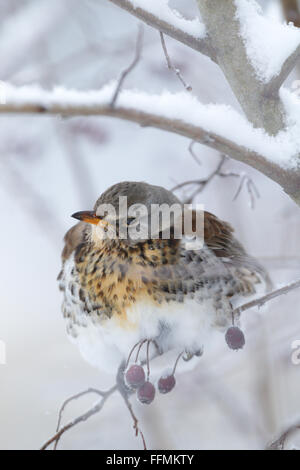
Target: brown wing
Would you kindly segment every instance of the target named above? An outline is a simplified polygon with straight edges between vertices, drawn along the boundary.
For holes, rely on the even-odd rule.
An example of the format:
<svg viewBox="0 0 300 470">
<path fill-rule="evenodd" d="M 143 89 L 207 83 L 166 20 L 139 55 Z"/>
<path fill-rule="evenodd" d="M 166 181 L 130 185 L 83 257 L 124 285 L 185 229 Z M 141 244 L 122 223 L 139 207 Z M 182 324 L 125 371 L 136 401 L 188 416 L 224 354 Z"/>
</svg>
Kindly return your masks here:
<svg viewBox="0 0 300 470">
<path fill-rule="evenodd" d="M 244 274 L 244 269 L 248 271 L 253 279 L 257 273 L 264 280 L 267 290 L 271 290 L 272 283 L 267 272 L 256 259 L 249 255 L 239 241 L 233 235 L 234 230 L 230 224 L 219 219 L 214 215 L 205 211 L 204 214 L 204 240 L 206 245 L 218 258 L 222 258 L 227 265 L 237 268 L 237 275 Z M 196 231 L 196 214 L 193 210 L 193 230 Z M 260 280 L 257 277 L 256 282 Z M 246 277 L 248 275 L 245 271 Z"/>
<path fill-rule="evenodd" d="M 216 256 L 220 257 L 224 257 L 228 256 L 228 249 L 233 239 L 233 234 L 234 230 L 227 222 L 222 221 L 212 214 L 208 212 L 204 212 L 204 240 L 207 246 L 214 252 Z"/>
</svg>

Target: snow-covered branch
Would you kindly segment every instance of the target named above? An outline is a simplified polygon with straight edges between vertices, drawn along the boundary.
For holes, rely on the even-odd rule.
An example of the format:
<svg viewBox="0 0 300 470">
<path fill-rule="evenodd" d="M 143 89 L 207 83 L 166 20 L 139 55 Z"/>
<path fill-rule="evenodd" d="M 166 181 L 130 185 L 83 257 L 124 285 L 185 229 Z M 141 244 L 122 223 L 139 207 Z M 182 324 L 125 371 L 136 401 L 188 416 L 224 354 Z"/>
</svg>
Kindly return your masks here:
<svg viewBox="0 0 300 470">
<path fill-rule="evenodd" d="M 264 16 L 255 1 L 246 0 L 198 0 L 199 8 L 213 47 L 217 52 L 217 61 L 250 122 L 257 127 L 262 127 L 270 134 L 274 135 L 284 128 L 286 120 L 284 107 L 278 93 L 280 86 L 299 58 L 300 48 L 300 30 L 296 28 L 271 21 Z"/>
<path fill-rule="evenodd" d="M 289 115 L 290 125 L 276 136 L 270 136 L 262 129 L 256 129 L 241 115 L 229 106 L 221 105 L 203 105 L 194 95 L 184 92 L 174 94 L 166 92 L 160 95 L 152 95 L 142 92 L 127 90 L 122 90 L 115 106 L 111 107 L 111 100 L 115 91 L 116 83 L 114 82 L 97 91 L 80 91 L 57 88 L 52 91 L 47 91 L 37 87 L 23 87 L 17 88 L 7 84 L 4 89 L 5 104 L 0 105 L 0 113 L 35 113 L 67 116 L 90 115 L 108 116 L 123 119 L 137 123 L 144 127 L 154 127 L 179 134 L 213 148 L 253 167 L 280 184 L 287 193 L 297 201 L 300 197 L 300 176 L 297 168 L 300 150 L 299 121 L 300 123 L 299 102 L 296 96 L 283 89 L 281 95 Z"/>
<path fill-rule="evenodd" d="M 203 23 L 196 18 L 192 21 L 184 18 L 176 11 L 170 8 L 167 0 L 154 0 L 150 2 L 146 0 L 109 0 L 158 30 L 209 56 L 220 66 L 243 109 L 247 117 L 255 126 L 264 128 L 269 134 L 274 135 L 284 128 L 286 122 L 284 108 L 278 94 L 279 89 L 286 78 L 294 67 L 300 56 L 300 30 L 290 25 L 281 24 L 264 16 L 255 1 L 243 0 L 198 0 L 199 7 Z"/>
<path fill-rule="evenodd" d="M 135 122 L 143 126 L 150 126 L 183 135 L 213 148 L 257 169 L 278 183 L 300 205 L 300 179 L 299 162 L 300 148 L 299 125 L 300 121 L 299 100 L 284 90 L 278 90 L 300 55 L 300 30 L 292 26 L 274 22 L 264 17 L 254 0 L 197 0 L 203 23 L 197 18 L 190 20 L 184 18 L 175 10 L 169 7 L 168 0 L 109 0 L 160 31 L 161 35 L 165 33 L 191 47 L 208 55 L 219 64 L 244 111 L 248 121 L 228 106 L 218 105 L 202 105 L 196 98 L 185 93 L 173 95 L 169 93 L 153 96 L 142 92 L 122 91 L 115 106 L 109 106 L 117 86 L 112 84 L 98 91 L 82 92 L 60 89 L 48 92 L 35 88 L 25 88 L 1 87 L 1 94 L 5 102 L 0 108 L 0 112 L 60 114 L 64 116 L 81 115 L 99 115 L 115 117 Z"/>
<path fill-rule="evenodd" d="M 208 56 L 215 61 L 215 52 L 206 33 L 204 24 L 197 18 L 190 20 L 183 18 L 178 11 L 170 8 L 168 4 L 168 0 L 108 0 L 125 10 L 150 26 L 188 46 Z"/>
<path fill-rule="evenodd" d="M 298 61 L 300 63 L 300 43 L 293 53 L 287 57 L 282 66 L 279 74 L 274 76 L 265 86 L 264 95 L 269 96 L 276 95 L 281 86 L 285 80 L 289 75 L 294 68 Z"/>
</svg>

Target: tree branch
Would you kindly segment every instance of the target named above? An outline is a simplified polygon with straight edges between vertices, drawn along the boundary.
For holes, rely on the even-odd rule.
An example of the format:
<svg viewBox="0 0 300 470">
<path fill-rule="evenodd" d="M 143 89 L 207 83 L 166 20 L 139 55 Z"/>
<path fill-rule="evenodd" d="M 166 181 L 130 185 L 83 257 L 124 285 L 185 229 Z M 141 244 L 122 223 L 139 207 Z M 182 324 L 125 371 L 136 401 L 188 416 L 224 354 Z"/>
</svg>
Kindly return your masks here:
<svg viewBox="0 0 300 470">
<path fill-rule="evenodd" d="M 141 7 L 134 7 L 132 1 L 128 0 L 108 0 L 111 2 L 125 10 L 150 26 L 186 45 L 193 49 L 206 55 L 215 61 L 216 55 L 208 37 L 202 38 L 198 38 L 194 36 L 187 31 L 182 30 L 175 26 L 167 20 L 163 19 Z"/>
<path fill-rule="evenodd" d="M 230 171 L 223 171 L 223 166 L 229 160 L 225 155 L 221 155 L 218 163 L 215 168 L 206 178 L 198 179 L 191 180 L 180 183 L 171 189 L 171 191 L 174 191 L 188 187 L 196 187 L 189 196 L 183 198 L 181 197 L 182 202 L 186 204 L 191 204 L 196 196 L 204 190 L 214 178 L 218 176 L 222 178 L 226 178 L 230 177 L 239 178 L 240 182 L 233 198 L 233 201 L 237 200 L 244 186 L 246 185 L 249 196 L 252 210 L 255 206 L 255 199 L 259 197 L 259 193 L 257 188 L 254 182 L 247 174 Z M 196 142 L 192 142 L 189 146 L 189 151 L 192 156 L 195 160 L 197 164 L 201 165 L 201 164 L 193 150 L 193 144 Z"/>
<path fill-rule="evenodd" d="M 136 41 L 136 46 L 135 55 L 133 60 L 129 66 L 123 70 L 121 74 L 118 82 L 112 99 L 110 105 L 113 108 L 115 105 L 118 97 L 122 88 L 124 82 L 126 78 L 136 66 L 140 60 L 142 48 L 143 38 L 143 27 L 144 26 L 140 25 Z"/>
<path fill-rule="evenodd" d="M 97 390 L 88 390 L 84 392 L 78 394 L 65 401 L 60 411 L 59 423 L 60 425 L 61 416 L 62 412 L 67 404 L 71 401 L 89 393 L 95 393 L 100 394 L 102 398 L 91 408 L 85 413 L 81 415 L 64 426 L 58 431 L 44 444 L 40 450 L 46 450 L 50 445 L 54 443 L 56 450 L 57 444 L 61 437 L 64 433 L 78 424 L 86 421 L 92 416 L 100 412 L 108 398 L 118 389 L 116 385 L 110 389 L 106 392 L 102 392 Z"/>
<path fill-rule="evenodd" d="M 300 59 L 300 43 L 299 45 L 292 55 L 289 56 L 285 61 L 282 67 L 281 71 L 277 76 L 273 77 L 269 83 L 265 85 L 264 92 L 264 97 L 269 97 L 278 95 L 278 92 L 283 83 L 292 71 L 297 63 Z"/>
<path fill-rule="evenodd" d="M 233 311 L 233 315 L 239 315 L 243 312 L 247 310 L 256 306 L 260 307 L 266 303 L 267 302 L 279 296 L 286 294 L 295 289 L 300 288 L 300 280 L 288 284 L 288 285 L 273 291 L 257 299 L 255 299 L 238 307 Z"/>
<path fill-rule="evenodd" d="M 273 95 L 265 96 L 265 83 L 258 78 L 255 70 L 248 57 L 245 43 L 242 39 L 240 31 L 240 24 L 237 18 L 237 7 L 234 0 L 198 0 L 199 8 L 213 46 L 218 52 L 217 61 L 246 115 L 249 120 L 257 127 L 262 127 L 270 134 L 274 135 L 280 130 L 284 128 L 284 114 L 283 107 L 279 99 L 278 94 L 274 97 L 275 91 L 275 84 L 279 85 L 279 81 L 276 79 L 272 85 Z M 288 60 L 281 78 L 289 71 L 292 64 Z"/>
<path fill-rule="evenodd" d="M 160 32 L 160 37 L 163 51 L 166 59 L 167 65 L 169 70 L 173 71 L 186 90 L 187 91 L 192 91 L 192 87 L 186 83 L 181 74 L 180 70 L 173 65 L 169 55 L 168 52 L 165 41 L 164 36 L 162 32 Z"/>
<path fill-rule="evenodd" d="M 236 16 L 237 8 L 234 0 L 198 0 L 199 8 L 207 30 L 205 38 L 196 38 L 187 31 L 178 29 L 174 24 L 154 14 L 142 7 L 136 6 L 136 2 L 129 0 L 109 0 L 114 4 L 122 8 L 159 31 L 166 34 L 200 52 L 208 56 L 219 65 L 223 72 L 249 120 L 257 127 L 263 127 L 269 134 L 274 135 L 285 126 L 285 116 L 284 109 L 278 94 L 279 88 L 292 70 L 300 57 L 300 45 L 285 61 L 279 74 L 273 77 L 269 83 L 262 82 L 258 77 L 247 55 L 246 47 L 241 37 L 239 21 Z"/>
<path fill-rule="evenodd" d="M 133 391 L 127 388 L 124 382 L 124 378 L 125 362 L 122 362 L 117 372 L 116 379 L 116 383 L 113 387 L 106 391 L 102 391 L 94 388 L 90 388 L 67 399 L 60 408 L 58 422 L 55 434 L 42 446 L 41 450 L 45 450 L 52 444 L 54 444 L 54 450 L 56 450 L 59 442 L 63 434 L 72 428 L 83 422 L 87 421 L 88 419 L 102 410 L 108 398 L 109 398 L 117 391 L 120 393 L 133 421 L 133 427 L 137 438 L 140 434 L 143 444 L 144 450 L 147 450 L 145 439 L 143 433 L 140 429 L 138 420 L 134 412 L 131 404 L 129 398 Z M 61 425 L 63 414 L 68 404 L 82 397 L 91 394 L 96 394 L 102 398 L 97 403 L 86 412 L 62 427 Z"/>
<path fill-rule="evenodd" d="M 228 133 L 219 134 L 218 122 L 210 122 L 206 127 L 207 108 L 188 94 L 184 95 L 184 102 L 181 95 L 156 96 L 127 90 L 122 92 L 116 105 L 112 108 L 110 104 L 112 94 L 115 89 L 115 84 L 111 84 L 101 90 L 85 92 L 59 89 L 49 92 L 31 87 L 17 89 L 7 84 L 7 93 L 6 104 L 0 105 L 0 113 L 34 113 L 67 116 L 107 116 L 134 122 L 144 127 L 153 127 L 178 134 L 203 144 L 246 164 L 256 169 L 278 183 L 296 202 L 300 204 L 300 172 L 292 168 L 284 168 L 265 156 L 250 148 L 249 147 L 249 136 L 244 145 L 224 136 Z M 228 119 L 228 110 L 221 107 L 217 110 L 221 119 L 220 113 L 224 112 L 224 120 Z M 179 118 L 174 118 L 172 113 L 168 115 L 169 108 L 176 108 Z M 202 120 L 203 126 L 194 124 Z M 199 115 L 196 121 L 192 115 Z M 246 129 L 243 128 L 242 138 Z M 189 108 L 188 114 L 184 111 Z M 248 132 L 252 131 L 251 125 Z M 131 107 L 133 102 L 135 107 Z"/>
<path fill-rule="evenodd" d="M 300 5 L 299 0 L 281 0 L 282 8 L 287 22 L 293 22 L 295 26 L 300 28 Z"/>
<path fill-rule="evenodd" d="M 266 450 L 284 450 L 286 441 L 289 436 L 294 432 L 298 430 L 300 430 L 300 423 L 297 424 L 290 427 L 285 431 L 281 434 L 281 436 L 270 444 L 268 446 Z"/>
</svg>

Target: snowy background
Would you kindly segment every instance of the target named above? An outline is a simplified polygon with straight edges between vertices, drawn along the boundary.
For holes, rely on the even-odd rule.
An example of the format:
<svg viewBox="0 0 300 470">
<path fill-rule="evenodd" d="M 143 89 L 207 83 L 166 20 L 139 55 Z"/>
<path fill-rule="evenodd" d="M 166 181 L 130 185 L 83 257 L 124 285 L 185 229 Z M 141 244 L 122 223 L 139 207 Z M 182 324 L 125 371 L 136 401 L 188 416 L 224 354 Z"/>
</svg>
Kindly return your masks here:
<svg viewBox="0 0 300 470">
<path fill-rule="evenodd" d="M 63 234 L 73 223 L 69 215 L 76 211 L 92 208 L 95 200 L 108 186 L 122 180 L 142 180 L 169 188 L 185 180 L 205 177 L 217 164 L 220 158 L 216 152 L 200 145 L 194 147 L 203 165 L 197 165 L 188 152 L 189 142 L 186 138 L 108 118 L 71 118 L 0 115 L 0 158 L 1 267 L 0 276 L 1 294 L 0 339 L 6 343 L 7 365 L 0 365 L 0 449 L 37 449 L 54 433 L 59 405 L 70 395 L 90 386 L 105 388 L 112 383 L 113 377 L 101 374 L 86 363 L 67 338 L 61 314 L 61 296 L 57 287 L 56 277 L 60 269 L 60 256 Z M 299 397 L 300 367 L 291 363 L 292 342 L 300 339 L 300 291 L 273 300 L 266 308 L 246 312 L 242 318 L 247 342 L 245 349 L 237 354 L 228 350 L 222 336 L 218 337 L 193 371 L 180 374 L 177 388 L 168 396 L 159 396 L 149 408 L 134 402 L 149 448 L 189 449 L 198 448 L 263 448 L 274 435 L 300 417 Z M 96 89 L 116 78 L 133 57 L 138 23 L 132 16 L 103 0 L 0 0 L 1 29 L 0 33 L 1 79 L 16 85 L 39 84 L 47 89 L 60 85 L 81 90 Z M 280 285 L 300 277 L 300 225 L 299 210 L 277 185 L 253 170 L 230 160 L 225 169 L 249 173 L 261 193 L 254 210 L 249 207 L 249 198 L 245 188 L 236 202 L 232 200 L 238 185 L 236 179 L 215 179 L 198 199 L 207 209 L 232 224 L 245 247 L 268 267 L 275 285 Z M 65 435 L 60 444 L 63 449 L 141 448 L 141 443 L 134 435 L 129 415 L 119 397 L 115 395 L 105 406 L 104 412 Z M 202 102 L 225 103 L 240 108 L 218 67 L 207 58 L 166 37 L 169 54 Z M 138 66 L 128 78 L 126 86 L 156 93 L 166 90 L 181 91 L 181 84 L 167 68 L 157 32 L 145 26 L 143 57 Z M 170 2 L 189 18 L 198 14 L 193 0 Z M 72 418 L 92 403 L 94 399 L 86 398 L 70 407 L 65 419 Z M 279 1 L 261 1 L 267 15 L 280 16 Z M 298 77 L 296 71 L 285 84 L 288 88 Z"/>
</svg>

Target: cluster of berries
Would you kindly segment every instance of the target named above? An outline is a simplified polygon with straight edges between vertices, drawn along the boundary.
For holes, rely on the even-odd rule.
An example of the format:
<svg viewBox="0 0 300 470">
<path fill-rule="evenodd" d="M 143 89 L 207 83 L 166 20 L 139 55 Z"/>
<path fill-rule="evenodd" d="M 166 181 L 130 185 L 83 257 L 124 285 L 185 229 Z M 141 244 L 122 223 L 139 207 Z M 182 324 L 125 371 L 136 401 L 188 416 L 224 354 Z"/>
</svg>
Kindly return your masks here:
<svg viewBox="0 0 300 470">
<path fill-rule="evenodd" d="M 148 404 L 152 403 L 155 397 L 156 390 L 154 385 L 150 381 L 148 376 L 146 379 L 146 375 L 143 367 L 137 364 L 132 364 L 125 372 L 125 382 L 128 387 L 132 390 L 137 390 L 137 397 L 140 402 L 144 404 Z M 158 389 L 160 393 L 165 394 L 170 392 L 175 386 L 176 382 L 175 377 L 173 372 L 169 375 L 161 377 L 158 382 Z"/>
<path fill-rule="evenodd" d="M 127 387 L 132 390 L 136 391 L 138 400 L 144 404 L 149 404 L 153 402 L 156 393 L 156 389 L 154 385 L 150 380 L 150 365 L 149 348 L 152 343 L 156 348 L 158 352 L 159 350 L 155 340 L 149 340 L 145 339 L 136 344 L 132 349 L 127 360 L 127 366 L 124 373 L 124 380 Z M 178 363 L 183 354 L 182 351 L 177 358 L 172 371 L 171 372 L 160 377 L 157 385 L 158 391 L 162 394 L 166 394 L 172 391 L 176 384 L 175 374 Z M 146 342 L 147 346 L 146 362 L 147 370 L 147 376 L 142 365 L 138 364 L 138 360 L 141 349 Z M 129 366 L 130 358 L 137 347 L 137 352 L 135 360 L 135 363 Z"/>
<path fill-rule="evenodd" d="M 147 378 L 143 366 L 136 363 L 128 366 L 129 361 L 134 349 L 138 346 L 138 352 L 136 358 L 136 362 L 137 362 L 140 350 L 143 344 L 147 341 L 148 347 L 152 340 L 144 340 L 134 346 L 134 347 L 129 356 L 127 363 L 127 367 L 124 373 L 125 384 L 127 385 L 129 389 L 136 391 L 138 400 L 144 404 L 151 404 L 155 398 L 156 390 L 154 384 L 149 379 L 149 373 L 150 369 L 149 364 L 149 357 L 147 352 L 147 367 L 148 369 Z M 226 342 L 229 348 L 233 350 L 238 350 L 243 348 L 245 344 L 245 337 L 240 328 L 234 325 L 234 323 L 227 331 L 225 337 Z M 158 382 L 158 389 L 161 394 L 166 394 L 172 391 L 176 384 L 175 375 L 176 366 L 183 353 L 181 353 L 178 357 L 172 372 L 166 375 L 161 376 Z"/>
</svg>

